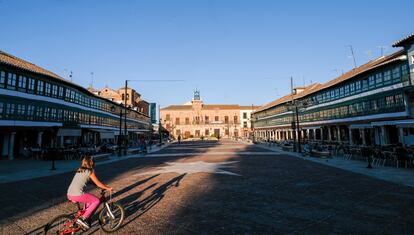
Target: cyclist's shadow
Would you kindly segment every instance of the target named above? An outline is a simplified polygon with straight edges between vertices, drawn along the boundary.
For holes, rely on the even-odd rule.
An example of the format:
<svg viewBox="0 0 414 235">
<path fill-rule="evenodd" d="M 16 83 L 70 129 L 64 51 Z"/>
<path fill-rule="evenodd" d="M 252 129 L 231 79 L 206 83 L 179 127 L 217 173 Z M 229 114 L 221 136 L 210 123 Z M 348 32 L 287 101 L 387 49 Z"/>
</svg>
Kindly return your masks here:
<svg viewBox="0 0 414 235">
<path fill-rule="evenodd" d="M 135 200 L 142 195 L 144 191 L 155 186 L 155 183 L 149 186 L 144 190 L 142 192 L 138 192 L 121 200 L 120 203 L 125 206 L 125 223 L 121 226 L 124 227 L 132 221 L 149 211 L 150 209 L 163 199 L 167 190 L 173 186 L 178 187 L 180 182 L 184 177 L 188 173 L 184 173 L 174 178 L 163 184 L 154 190 L 151 195 L 147 197 L 141 201 Z"/>
<path fill-rule="evenodd" d="M 184 173 L 174 178 L 163 184 L 154 190 L 151 195 L 147 197 L 141 201 L 137 200 L 144 192 L 156 186 L 158 183 L 153 183 L 144 189 L 140 191 L 127 196 L 117 202 L 124 206 L 125 212 L 125 217 L 123 225 L 120 229 L 147 212 L 154 206 L 163 199 L 167 190 L 173 186 L 178 187 L 180 182 L 184 177 L 188 173 Z M 87 233 L 89 234 L 97 232 L 99 228 L 95 226 L 94 230 L 89 230 Z"/>
</svg>

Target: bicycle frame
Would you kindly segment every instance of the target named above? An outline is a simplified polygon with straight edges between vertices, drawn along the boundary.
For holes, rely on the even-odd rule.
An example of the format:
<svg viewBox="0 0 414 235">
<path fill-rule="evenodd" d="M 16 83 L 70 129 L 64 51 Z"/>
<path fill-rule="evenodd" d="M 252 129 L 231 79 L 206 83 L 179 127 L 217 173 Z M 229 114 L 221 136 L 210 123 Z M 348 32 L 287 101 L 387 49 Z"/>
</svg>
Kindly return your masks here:
<svg viewBox="0 0 414 235">
<path fill-rule="evenodd" d="M 86 212 L 86 205 L 84 204 L 82 209 L 79 209 L 74 217 L 74 219 L 67 222 L 67 227 L 63 232 L 62 230 L 61 234 L 69 234 L 77 232 L 81 230 L 83 228 L 75 226 L 77 220 Z M 101 197 L 99 198 L 100 204 L 98 205 L 104 204 L 108 212 L 109 216 L 113 219 L 115 218 L 110 208 L 108 201 L 109 201 L 111 200 L 111 195 L 109 199 L 105 196 L 105 191 L 102 191 L 101 193 Z M 66 226 L 66 224 L 65 222 L 65 228 Z"/>
</svg>

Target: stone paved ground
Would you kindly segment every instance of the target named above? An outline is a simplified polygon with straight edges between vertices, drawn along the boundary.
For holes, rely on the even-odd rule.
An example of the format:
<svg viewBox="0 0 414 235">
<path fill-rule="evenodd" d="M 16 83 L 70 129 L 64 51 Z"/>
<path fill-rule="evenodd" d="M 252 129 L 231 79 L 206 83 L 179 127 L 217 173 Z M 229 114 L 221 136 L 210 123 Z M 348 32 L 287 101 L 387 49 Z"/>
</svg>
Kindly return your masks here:
<svg viewBox="0 0 414 235">
<path fill-rule="evenodd" d="M 414 188 L 387 182 L 313 162 L 291 157 L 253 146 L 239 143 L 223 141 L 219 142 L 201 142 L 174 144 L 145 158 L 131 158 L 126 160 L 98 166 L 96 170 L 99 177 L 117 190 L 116 199 L 126 207 L 126 220 L 123 227 L 115 234 L 305 234 L 414 234 Z M 57 214 L 68 213 L 75 210 L 75 206 L 67 202 L 65 196 L 67 187 L 73 176 L 73 172 L 52 176 L 10 183 L 0 184 L 0 234 L 39 234 L 46 222 Z M 97 224 L 86 234 L 102 234 Z M 203 163 L 232 162 L 228 164 L 207 164 Z M 98 192 L 91 187 L 91 192 Z"/>
</svg>

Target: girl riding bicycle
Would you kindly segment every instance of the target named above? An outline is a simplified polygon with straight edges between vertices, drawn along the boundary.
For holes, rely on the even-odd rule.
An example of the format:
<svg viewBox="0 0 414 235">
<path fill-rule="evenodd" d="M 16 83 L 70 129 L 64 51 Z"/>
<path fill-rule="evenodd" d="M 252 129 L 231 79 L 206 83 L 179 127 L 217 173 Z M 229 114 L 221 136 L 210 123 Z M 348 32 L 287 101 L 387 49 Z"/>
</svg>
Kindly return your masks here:
<svg viewBox="0 0 414 235">
<path fill-rule="evenodd" d="M 86 212 L 77 221 L 78 224 L 86 229 L 90 229 L 90 225 L 88 219 L 99 205 L 100 201 L 98 198 L 91 194 L 84 192 L 87 182 L 91 179 L 95 184 L 97 186 L 102 189 L 111 191 L 112 187 L 107 186 L 100 181 L 95 174 L 94 169 L 95 164 L 93 159 L 89 154 L 82 159 L 81 167 L 77 170 L 75 175 L 68 189 L 67 194 L 68 199 L 73 202 L 77 202 L 84 203 L 86 207 Z"/>
</svg>

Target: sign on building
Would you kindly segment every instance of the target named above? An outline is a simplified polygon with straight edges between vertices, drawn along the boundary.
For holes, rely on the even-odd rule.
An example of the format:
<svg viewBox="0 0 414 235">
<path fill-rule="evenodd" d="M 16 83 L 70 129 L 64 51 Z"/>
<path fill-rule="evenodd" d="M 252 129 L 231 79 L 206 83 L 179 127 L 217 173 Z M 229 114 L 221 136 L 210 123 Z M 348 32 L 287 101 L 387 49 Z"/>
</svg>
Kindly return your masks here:
<svg viewBox="0 0 414 235">
<path fill-rule="evenodd" d="M 157 123 L 157 119 L 156 115 L 157 107 L 156 103 L 150 103 L 150 111 L 151 123 L 153 123 L 153 124 Z"/>
</svg>

